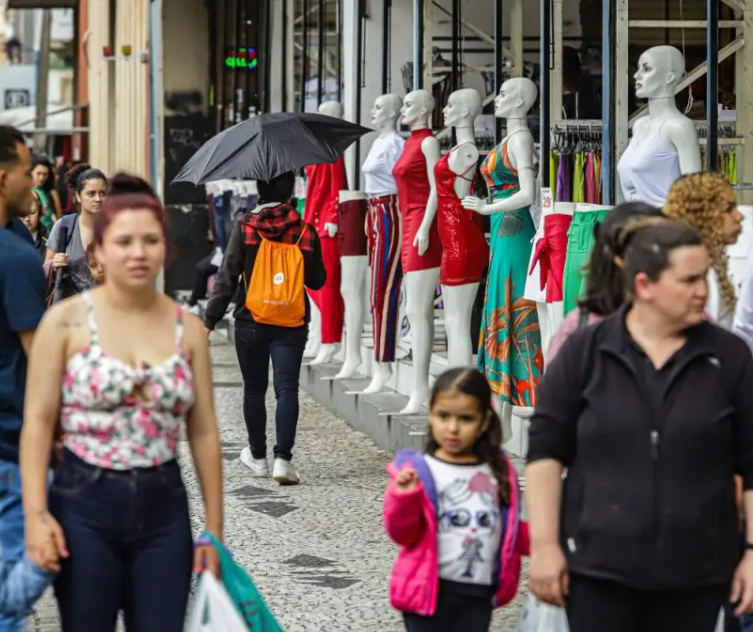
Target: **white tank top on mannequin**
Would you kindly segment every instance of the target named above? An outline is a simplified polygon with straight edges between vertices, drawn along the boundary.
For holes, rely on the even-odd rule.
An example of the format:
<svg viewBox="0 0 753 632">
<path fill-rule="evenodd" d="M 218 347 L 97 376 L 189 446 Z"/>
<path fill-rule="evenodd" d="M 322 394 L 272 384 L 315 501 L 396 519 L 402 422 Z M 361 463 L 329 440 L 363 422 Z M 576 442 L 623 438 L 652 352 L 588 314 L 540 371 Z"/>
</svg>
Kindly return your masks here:
<svg viewBox="0 0 753 632">
<path fill-rule="evenodd" d="M 660 208 L 664 206 L 670 187 L 681 176 L 679 154 L 669 149 L 661 138 L 661 126 L 647 137 L 639 141 L 634 136 L 616 166 L 626 201 L 640 201 Z"/>
<path fill-rule="evenodd" d="M 376 195 L 397 192 L 397 186 L 392 171 L 404 148 L 405 140 L 396 132 L 388 136 L 376 138 L 362 168 L 365 184 L 364 190 L 367 195 Z"/>
</svg>

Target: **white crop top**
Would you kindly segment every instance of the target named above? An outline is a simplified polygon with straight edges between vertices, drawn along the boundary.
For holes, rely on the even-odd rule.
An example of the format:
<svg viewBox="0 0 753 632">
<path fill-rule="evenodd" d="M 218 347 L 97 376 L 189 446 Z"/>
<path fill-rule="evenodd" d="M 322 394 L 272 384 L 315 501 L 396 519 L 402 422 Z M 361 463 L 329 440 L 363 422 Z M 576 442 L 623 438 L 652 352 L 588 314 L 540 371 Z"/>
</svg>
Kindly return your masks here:
<svg viewBox="0 0 753 632">
<path fill-rule="evenodd" d="M 393 193 L 397 193 L 397 186 L 392 171 L 404 148 L 405 140 L 395 131 L 388 136 L 376 138 L 362 167 L 365 183 L 364 191 L 368 195 L 375 195 Z"/>
<path fill-rule="evenodd" d="M 669 149 L 661 139 L 661 127 L 644 139 L 638 141 L 634 136 L 618 162 L 617 169 L 626 201 L 640 201 L 660 208 L 664 206 L 670 187 L 681 176 L 679 156 L 677 152 Z"/>
</svg>

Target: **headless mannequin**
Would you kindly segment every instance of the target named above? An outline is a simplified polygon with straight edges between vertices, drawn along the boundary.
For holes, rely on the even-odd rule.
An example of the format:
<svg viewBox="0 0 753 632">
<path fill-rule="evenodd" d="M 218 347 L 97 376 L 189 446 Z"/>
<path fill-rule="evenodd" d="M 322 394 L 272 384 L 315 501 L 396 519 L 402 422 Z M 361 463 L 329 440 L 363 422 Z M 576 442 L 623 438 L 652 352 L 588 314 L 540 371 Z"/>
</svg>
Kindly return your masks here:
<svg viewBox="0 0 753 632">
<path fill-rule="evenodd" d="M 634 125 L 632 138 L 618 165 L 618 171 L 626 200 L 639 200 L 661 207 L 673 180 L 666 173 L 660 183 L 661 173 L 656 172 L 657 187 L 649 194 L 645 187 L 641 187 L 630 181 L 629 164 L 637 160 L 652 161 L 657 153 L 675 152 L 679 163 L 679 172 L 676 176 L 702 171 L 702 163 L 696 128 L 693 122 L 678 110 L 675 100 L 675 88 L 685 72 L 685 61 L 681 52 L 672 46 L 657 46 L 646 51 L 641 55 L 635 75 L 637 98 L 648 100 L 648 115 L 638 119 Z M 647 144 L 655 141 L 658 136 L 660 143 L 653 152 Z"/>
<path fill-rule="evenodd" d="M 439 283 L 440 267 L 432 268 L 406 272 L 407 305 L 406 310 L 411 327 L 411 342 L 414 371 L 413 380 L 413 389 L 408 402 L 401 414 L 417 414 L 430 395 L 429 384 L 430 363 L 434 340 L 434 300 L 436 288 Z M 440 145 L 436 138 L 430 136 L 421 140 L 421 150 L 426 163 L 426 173 L 430 188 L 430 193 L 422 221 L 411 247 L 416 249 L 422 257 L 429 247 L 431 237 L 436 240 L 438 235 L 429 233 L 437 211 L 437 195 L 434 168 L 440 157 Z M 431 117 L 434 107 L 434 100 L 431 94 L 424 90 L 418 90 L 406 95 L 401 112 L 402 122 L 413 131 L 423 129 L 429 129 Z"/>
<path fill-rule="evenodd" d="M 517 210 L 529 206 L 534 202 L 536 182 L 534 167 L 534 140 L 529 130 L 527 115 L 537 98 L 537 86 L 528 78 L 513 78 L 503 84 L 494 102 L 495 108 L 495 117 L 506 119 L 507 135 L 501 144 L 506 145 L 507 155 L 519 178 L 519 191 L 508 197 L 489 203 L 477 197 L 467 197 L 462 200 L 463 207 L 482 214 L 491 214 Z M 501 408 L 504 442 L 512 437 L 512 413 L 529 419 L 534 409 L 527 407 L 517 407 L 505 402 Z"/>
<path fill-rule="evenodd" d="M 393 94 L 385 94 L 377 98 L 371 111 L 372 125 L 377 131 L 380 139 L 387 141 L 397 134 L 397 122 L 402 104 L 401 98 Z M 392 363 L 375 360 L 375 367 L 371 382 L 363 392 L 367 394 L 379 393 L 386 385 L 393 373 Z M 375 191 L 367 190 L 367 195 L 371 198 L 380 198 L 397 194 L 396 185 L 393 178 L 389 183 L 384 183 L 385 190 Z M 371 151 L 364 164 L 368 162 L 374 147 Z M 372 294 L 376 291 L 372 286 Z M 374 326 L 376 330 L 376 322 Z"/>
<path fill-rule="evenodd" d="M 314 365 L 329 364 L 340 349 L 340 344 L 336 343 L 321 344 L 321 338 L 322 316 L 314 301 L 311 301 L 311 319 L 310 332 L 312 343 L 309 357 L 314 357 L 310 364 Z M 344 113 L 342 105 L 339 102 L 333 101 L 322 103 L 319 107 L 319 113 L 337 118 L 342 118 Z M 338 224 L 329 222 L 324 224 L 324 229 L 330 238 L 335 238 L 338 231 Z"/>
<path fill-rule="evenodd" d="M 365 296 L 368 256 L 341 256 L 341 291 L 345 305 L 345 328 L 346 332 L 345 347 L 345 358 L 343 366 L 334 379 L 339 380 L 352 378 L 362 362 L 361 347 L 365 316 Z M 339 198 L 340 203 L 358 199 L 365 199 L 364 193 L 359 191 L 341 191 Z"/>
<path fill-rule="evenodd" d="M 460 200 L 469 196 L 471 188 L 471 182 L 461 174 L 466 174 L 478 164 L 479 153 L 475 144 L 474 123 L 481 110 L 482 101 L 478 91 L 471 89 L 464 89 L 452 93 L 444 110 L 444 122 L 447 127 L 454 127 L 458 144 L 452 148 L 448 161 L 449 169 L 457 175 L 454 182 L 454 190 Z M 444 302 L 445 323 L 448 341 L 448 368 L 467 366 L 472 364 L 472 348 L 470 335 L 472 312 L 480 282 L 451 286 L 441 286 Z"/>
</svg>

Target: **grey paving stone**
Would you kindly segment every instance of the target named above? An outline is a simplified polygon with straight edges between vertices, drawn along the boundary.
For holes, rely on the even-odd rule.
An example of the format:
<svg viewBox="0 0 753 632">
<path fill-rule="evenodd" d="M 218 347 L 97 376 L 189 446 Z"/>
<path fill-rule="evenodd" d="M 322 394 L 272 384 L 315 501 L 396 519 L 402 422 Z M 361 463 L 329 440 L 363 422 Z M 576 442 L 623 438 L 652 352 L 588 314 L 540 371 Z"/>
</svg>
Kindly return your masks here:
<svg viewBox="0 0 753 632">
<path fill-rule="evenodd" d="M 373 441 L 327 411 L 307 395 L 301 394 L 301 413 L 294 462 L 301 475 L 301 486 L 280 488 L 272 479 L 252 479 L 238 457 L 247 442 L 242 413 L 242 388 L 215 385 L 215 401 L 221 429 L 226 491 L 226 542 L 239 563 L 249 571 L 286 632 L 403 632 L 401 617 L 391 609 L 388 600 L 389 577 L 397 549 L 386 536 L 382 522 L 382 500 L 391 453 L 377 448 Z M 212 334 L 212 356 L 216 366 L 215 381 L 221 384 L 241 382 L 234 349 L 219 333 Z M 184 477 L 190 495 L 193 527 L 198 534 L 203 524 L 201 497 L 187 442 L 180 443 Z M 35 632 L 58 632 L 60 627 L 54 602 L 49 594 L 40 602 L 31 629 Z M 512 632 L 525 596 L 521 593 L 513 605 L 496 612 L 491 632 Z M 268 394 L 268 428 L 270 457 L 274 439 L 274 398 L 271 388 Z M 410 418 L 411 424 L 421 425 L 419 419 Z"/>
</svg>

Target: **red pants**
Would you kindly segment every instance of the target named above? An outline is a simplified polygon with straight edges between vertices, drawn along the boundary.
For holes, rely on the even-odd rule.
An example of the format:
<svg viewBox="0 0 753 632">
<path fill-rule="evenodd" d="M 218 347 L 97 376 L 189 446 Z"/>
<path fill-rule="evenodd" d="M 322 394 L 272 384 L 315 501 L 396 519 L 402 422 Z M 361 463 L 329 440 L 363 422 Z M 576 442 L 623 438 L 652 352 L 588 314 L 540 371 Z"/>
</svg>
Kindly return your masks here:
<svg viewBox="0 0 753 632">
<path fill-rule="evenodd" d="M 340 290 L 341 282 L 340 260 L 338 244 L 338 238 L 320 237 L 324 265 L 326 270 L 326 283 L 319 291 L 308 290 L 309 296 L 321 313 L 321 343 L 326 344 L 340 343 L 342 339 L 344 312 L 344 304 Z"/>
</svg>

